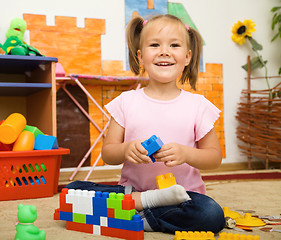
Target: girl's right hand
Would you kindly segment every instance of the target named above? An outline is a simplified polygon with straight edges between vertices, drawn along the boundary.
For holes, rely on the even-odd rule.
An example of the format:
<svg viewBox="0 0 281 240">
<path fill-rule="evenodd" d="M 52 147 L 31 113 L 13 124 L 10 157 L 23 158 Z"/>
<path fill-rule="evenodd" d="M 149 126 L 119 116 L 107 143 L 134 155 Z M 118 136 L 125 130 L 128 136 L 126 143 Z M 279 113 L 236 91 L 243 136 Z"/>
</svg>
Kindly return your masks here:
<svg viewBox="0 0 281 240">
<path fill-rule="evenodd" d="M 125 154 L 125 159 L 135 164 L 147 164 L 151 162 L 151 160 L 147 155 L 148 153 L 146 149 L 141 145 L 141 141 L 139 140 L 133 140 L 135 141 L 128 142 L 126 147 Z"/>
</svg>

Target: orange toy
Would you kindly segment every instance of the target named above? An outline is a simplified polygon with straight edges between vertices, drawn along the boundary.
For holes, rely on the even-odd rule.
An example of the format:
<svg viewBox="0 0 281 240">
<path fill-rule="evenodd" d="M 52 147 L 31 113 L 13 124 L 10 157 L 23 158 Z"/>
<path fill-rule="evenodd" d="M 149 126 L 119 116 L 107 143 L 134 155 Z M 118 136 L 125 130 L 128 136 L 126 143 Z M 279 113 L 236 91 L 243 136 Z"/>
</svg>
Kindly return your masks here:
<svg viewBox="0 0 281 240">
<path fill-rule="evenodd" d="M 35 139 L 34 134 L 28 131 L 23 131 L 19 136 L 15 142 L 12 151 L 29 151 L 33 150 L 34 146 Z"/>
<path fill-rule="evenodd" d="M 17 113 L 12 113 L 14 114 L 9 115 L 7 119 L 0 125 L 0 142 L 1 142 L 5 144 L 10 144 L 16 141 L 16 140 L 25 127 L 27 122 L 26 121 L 25 117 L 21 114 Z"/>
</svg>

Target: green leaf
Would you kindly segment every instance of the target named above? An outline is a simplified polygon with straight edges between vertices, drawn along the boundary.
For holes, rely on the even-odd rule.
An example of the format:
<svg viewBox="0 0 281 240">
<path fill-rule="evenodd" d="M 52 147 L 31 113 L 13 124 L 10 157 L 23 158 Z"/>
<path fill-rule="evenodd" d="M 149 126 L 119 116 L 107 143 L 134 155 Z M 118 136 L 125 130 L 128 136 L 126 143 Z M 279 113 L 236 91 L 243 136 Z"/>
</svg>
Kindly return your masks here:
<svg viewBox="0 0 281 240">
<path fill-rule="evenodd" d="M 281 7 L 273 7 L 271 10 L 271 12 L 275 12 L 279 10 L 280 8 L 281 10 Z"/>
<path fill-rule="evenodd" d="M 255 69 L 264 67 L 267 62 L 268 61 L 261 61 L 258 57 L 254 57 L 256 58 L 251 59 L 250 64 L 251 71 L 255 70 Z M 248 71 L 248 64 L 246 64 L 241 67 L 246 71 Z"/>
<path fill-rule="evenodd" d="M 281 75 L 281 68 L 280 66 L 278 74 Z"/>
<path fill-rule="evenodd" d="M 251 37 L 248 37 L 249 40 L 252 45 L 252 49 L 255 51 L 264 49 L 263 48 L 263 46 L 256 41 L 256 40 Z"/>
</svg>

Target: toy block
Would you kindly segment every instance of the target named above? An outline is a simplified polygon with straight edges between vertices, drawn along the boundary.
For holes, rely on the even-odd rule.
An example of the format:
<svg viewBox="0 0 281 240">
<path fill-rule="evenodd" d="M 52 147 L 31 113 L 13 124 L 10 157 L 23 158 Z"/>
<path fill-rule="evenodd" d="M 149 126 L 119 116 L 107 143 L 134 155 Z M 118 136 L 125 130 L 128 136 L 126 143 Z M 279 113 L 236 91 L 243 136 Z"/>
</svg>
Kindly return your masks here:
<svg viewBox="0 0 281 240">
<path fill-rule="evenodd" d="M 28 131 L 34 134 L 35 140 L 37 136 L 38 135 L 40 134 L 43 135 L 45 134 L 36 127 L 27 125 L 26 125 L 24 129 L 26 131 Z"/>
<path fill-rule="evenodd" d="M 69 221 L 71 221 L 72 223 L 73 219 L 73 213 L 69 212 L 66 212 L 60 211 L 60 220 Z"/>
<path fill-rule="evenodd" d="M 93 214 L 97 216 L 102 216 L 107 217 L 107 201 L 109 194 L 108 192 L 96 192 L 96 194 L 94 198 L 93 199 Z"/>
<path fill-rule="evenodd" d="M 158 189 L 161 189 L 170 187 L 176 184 L 177 184 L 175 178 L 172 173 L 167 173 L 169 174 L 161 175 L 157 176 L 156 179 L 156 184 Z"/>
<path fill-rule="evenodd" d="M 120 229 L 118 229 L 107 227 L 101 227 L 101 235 L 111 237 L 120 238 L 128 240 L 143 240 L 144 238 L 144 231 L 132 231 Z"/>
<path fill-rule="evenodd" d="M 107 217 L 110 218 L 115 218 L 115 216 L 114 209 L 112 208 L 107 208 Z"/>
<path fill-rule="evenodd" d="M 227 233 L 223 232 L 219 234 L 219 236 L 218 240 L 260 240 L 260 236 L 257 235 L 253 236 L 254 235 L 239 234 Z"/>
<path fill-rule="evenodd" d="M 53 136 L 51 136 L 39 134 L 39 136 L 38 134 L 35 140 L 34 149 L 35 150 L 47 150 L 58 149 L 58 145 L 57 138 Z"/>
<path fill-rule="evenodd" d="M 130 210 L 135 209 L 135 201 L 136 200 L 132 199 L 132 195 L 130 194 L 125 194 L 124 199 L 123 201 L 122 199 L 122 209 L 125 210 Z"/>
<path fill-rule="evenodd" d="M 175 234 L 174 240 L 215 240 L 214 233 L 209 231 L 205 232 L 205 231 L 187 231 L 189 232 L 184 231 L 180 232 L 181 231 L 176 231 Z"/>
<path fill-rule="evenodd" d="M 59 196 L 60 200 L 60 211 L 68 212 L 72 212 L 72 204 L 70 204 L 66 203 L 66 194 L 68 194 L 68 190 L 69 189 L 65 188 L 63 189 L 62 190 L 62 191 Z"/>
<path fill-rule="evenodd" d="M 100 225 L 100 216 L 90 215 L 86 215 L 86 222 L 87 224 L 96 225 Z"/>
<path fill-rule="evenodd" d="M 147 156 L 149 156 L 151 158 L 152 162 L 155 162 L 155 160 L 152 155 L 160 149 L 161 149 L 161 147 L 165 144 L 161 141 L 160 137 L 159 139 L 156 135 L 154 135 L 149 138 L 149 139 L 144 141 L 143 143 L 142 141 L 142 145 L 148 152 Z"/>
<path fill-rule="evenodd" d="M 81 223 L 85 223 L 86 225 L 86 215 L 85 214 L 73 213 L 73 222 Z"/>
<path fill-rule="evenodd" d="M 101 235 L 101 227 L 98 225 L 93 225 L 93 234 L 97 235 Z"/>
<path fill-rule="evenodd" d="M 113 228 L 128 230 L 133 231 L 141 231 L 144 229 L 143 222 L 141 219 L 142 218 L 138 215 L 134 215 L 131 221 L 124 220 L 120 219 L 112 218 L 108 218 L 108 227 Z"/>
<path fill-rule="evenodd" d="M 60 209 L 55 209 L 54 216 L 54 220 L 60 220 Z"/>
<path fill-rule="evenodd" d="M 77 189 L 78 190 L 70 189 L 69 189 L 68 193 L 66 196 L 66 203 L 71 203 L 73 206 L 73 213 L 86 214 L 92 215 L 93 213 L 93 197 L 95 196 L 95 192 L 94 191 L 90 191 Z"/>
<path fill-rule="evenodd" d="M 118 219 L 128 220 L 132 220 L 132 218 L 135 214 L 135 209 L 129 210 L 115 209 L 115 218 Z"/>
<path fill-rule="evenodd" d="M 66 229 L 68 230 L 72 230 L 82 232 L 89 233 L 93 234 L 93 225 L 80 223 L 72 222 L 67 221 L 66 224 Z"/>
<path fill-rule="evenodd" d="M 108 227 L 108 218 L 106 217 L 100 217 L 100 226 Z"/>
<path fill-rule="evenodd" d="M 113 192 L 109 194 L 109 198 L 107 200 L 107 208 L 122 209 L 122 200 L 124 199 L 124 195 L 123 193 L 119 193 L 117 194 Z"/>
</svg>

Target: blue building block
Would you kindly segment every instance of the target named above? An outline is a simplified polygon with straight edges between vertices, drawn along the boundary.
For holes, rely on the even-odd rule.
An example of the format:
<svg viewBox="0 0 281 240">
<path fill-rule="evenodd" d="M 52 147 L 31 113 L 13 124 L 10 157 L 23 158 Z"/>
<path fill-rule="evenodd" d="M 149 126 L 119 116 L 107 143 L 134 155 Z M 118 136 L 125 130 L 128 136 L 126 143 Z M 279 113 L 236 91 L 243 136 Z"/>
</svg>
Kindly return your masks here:
<svg viewBox="0 0 281 240">
<path fill-rule="evenodd" d="M 66 212 L 60 211 L 60 220 L 63 220 L 72 222 L 73 220 L 73 213 L 71 212 Z"/>
<path fill-rule="evenodd" d="M 86 215 L 86 224 L 97 225 L 99 226 L 100 224 L 100 216 L 92 215 Z"/>
<path fill-rule="evenodd" d="M 53 136 L 38 134 L 35 140 L 34 149 L 35 150 L 47 150 L 58 149 L 58 145 L 57 138 Z"/>
<path fill-rule="evenodd" d="M 108 218 L 108 227 L 113 228 L 121 229 L 125 230 L 136 231 L 140 231 L 144 230 L 143 221 L 142 221 L 140 216 L 138 215 L 134 215 L 132 219 L 133 220 L 125 220 L 113 218 Z"/>
<path fill-rule="evenodd" d="M 143 142 L 142 141 L 142 145 L 148 152 L 147 156 L 149 156 L 151 158 L 152 162 L 155 162 L 155 160 L 152 155 L 161 148 L 164 144 L 161 140 L 160 138 L 156 137 L 156 135 L 151 136 L 148 140 L 147 140 Z"/>
<path fill-rule="evenodd" d="M 107 192 L 97 192 L 96 191 L 95 196 L 93 199 L 93 215 L 96 216 L 102 216 L 107 217 L 107 198 L 109 197 L 109 193 Z"/>
</svg>

